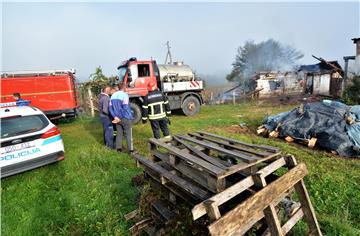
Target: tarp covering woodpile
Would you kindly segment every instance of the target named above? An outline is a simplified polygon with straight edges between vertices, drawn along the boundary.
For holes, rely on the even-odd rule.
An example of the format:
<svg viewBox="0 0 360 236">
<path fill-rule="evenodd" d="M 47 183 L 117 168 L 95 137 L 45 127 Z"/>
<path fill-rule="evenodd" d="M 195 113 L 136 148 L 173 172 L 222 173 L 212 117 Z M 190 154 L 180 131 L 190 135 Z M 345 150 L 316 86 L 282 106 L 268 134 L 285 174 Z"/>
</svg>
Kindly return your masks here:
<svg viewBox="0 0 360 236">
<path fill-rule="evenodd" d="M 360 157 L 360 105 L 352 106 L 348 106 L 340 102 L 327 100 L 321 102 L 304 104 L 288 112 L 284 112 L 274 116 L 270 116 L 265 119 L 263 126 L 259 127 L 258 133 L 263 133 L 264 130 L 272 136 L 293 140 L 297 140 L 307 142 L 311 140 L 315 140 L 316 146 L 323 149 L 334 152 L 342 156 L 351 157 Z"/>
</svg>

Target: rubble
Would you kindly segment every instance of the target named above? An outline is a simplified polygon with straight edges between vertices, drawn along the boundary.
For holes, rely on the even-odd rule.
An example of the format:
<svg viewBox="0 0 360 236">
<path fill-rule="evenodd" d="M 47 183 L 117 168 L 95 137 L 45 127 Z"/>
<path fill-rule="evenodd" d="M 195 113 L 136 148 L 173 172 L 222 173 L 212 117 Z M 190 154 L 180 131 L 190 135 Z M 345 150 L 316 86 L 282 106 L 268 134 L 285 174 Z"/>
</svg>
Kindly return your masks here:
<svg viewBox="0 0 360 236">
<path fill-rule="evenodd" d="M 307 145 L 312 148 L 317 147 L 327 150 L 333 153 L 335 152 L 341 156 L 352 157 L 360 157 L 360 106 L 348 106 L 340 102 L 327 100 L 320 102 L 303 104 L 289 112 L 284 112 L 274 116 L 270 116 L 266 118 L 263 125 L 258 128 L 257 133 L 272 138 L 284 138 L 289 142 L 298 141 Z"/>
<path fill-rule="evenodd" d="M 135 224 L 130 229 L 131 235 L 138 235 L 145 231 L 148 235 L 169 235 L 179 221 L 187 221 L 181 207 L 185 204 L 191 216 L 192 230 L 200 231 L 199 235 L 242 235 L 248 232 L 258 235 L 286 235 L 299 220 L 303 218 L 308 225 L 309 233 L 316 235 L 322 235 L 303 180 L 308 171 L 303 163 L 298 164 L 293 156 L 282 154 L 278 148 L 268 146 L 252 144 L 206 132 L 199 131 L 185 135 L 175 135 L 172 141 L 167 142 L 163 140 L 149 139 L 151 157 L 147 158 L 138 154 L 133 155 L 138 165 L 144 167 L 144 174 L 150 182 L 151 189 L 160 194 L 159 199 L 149 202 L 149 210 L 142 215 L 137 214 L 141 209 L 131 212 L 124 218 L 134 220 Z M 296 195 L 299 203 L 290 199 Z M 277 171 L 281 168 L 281 172 Z M 201 220 L 202 224 L 198 224 Z"/>
</svg>

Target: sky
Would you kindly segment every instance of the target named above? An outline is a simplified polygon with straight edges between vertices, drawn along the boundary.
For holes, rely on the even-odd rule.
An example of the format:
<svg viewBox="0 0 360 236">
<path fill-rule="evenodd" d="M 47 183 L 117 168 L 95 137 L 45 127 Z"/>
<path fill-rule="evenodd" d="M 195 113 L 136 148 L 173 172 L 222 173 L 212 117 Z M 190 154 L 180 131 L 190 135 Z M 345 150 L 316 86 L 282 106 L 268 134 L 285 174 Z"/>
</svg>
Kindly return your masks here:
<svg viewBox="0 0 360 236">
<path fill-rule="evenodd" d="M 90 2 L 68 3 L 19 3 L 3 2 L 1 24 L 2 45 L 1 71 L 28 70 L 76 69 L 78 79 L 85 82 L 96 67 L 101 66 L 106 76 L 115 75 L 117 66 L 124 60 L 134 56 L 140 59 L 155 59 L 159 63 L 164 63 L 166 52 L 166 41 L 170 42 L 173 60 L 182 61 L 190 65 L 199 75 L 225 77 L 231 70 L 237 48 L 249 40 L 260 42 L 271 38 L 292 46 L 304 53 L 301 64 L 312 64 L 318 62 L 310 56 L 315 55 L 328 60 L 338 60 L 343 65 L 343 56 L 355 55 L 355 47 L 350 38 L 360 37 L 360 5 L 358 0 L 353 2 L 270 2 L 192 3 L 187 2 L 173 3 L 166 2 L 128 3 L 115 2 L 111 3 Z"/>
</svg>

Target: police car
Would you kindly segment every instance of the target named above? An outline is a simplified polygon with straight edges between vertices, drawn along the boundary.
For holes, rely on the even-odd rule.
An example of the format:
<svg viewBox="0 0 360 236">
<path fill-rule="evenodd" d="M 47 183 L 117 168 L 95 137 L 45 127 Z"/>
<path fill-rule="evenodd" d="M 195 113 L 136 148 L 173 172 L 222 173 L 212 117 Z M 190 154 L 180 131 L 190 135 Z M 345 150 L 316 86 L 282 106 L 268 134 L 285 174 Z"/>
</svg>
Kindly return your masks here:
<svg viewBox="0 0 360 236">
<path fill-rule="evenodd" d="M 29 170 L 52 163 L 59 161 L 64 159 L 64 148 L 63 143 L 59 129 L 53 124 L 49 120 L 42 111 L 37 108 L 29 106 L 12 106 L 10 107 L 0 107 L 1 139 L 0 157 L 1 178 Z"/>
</svg>

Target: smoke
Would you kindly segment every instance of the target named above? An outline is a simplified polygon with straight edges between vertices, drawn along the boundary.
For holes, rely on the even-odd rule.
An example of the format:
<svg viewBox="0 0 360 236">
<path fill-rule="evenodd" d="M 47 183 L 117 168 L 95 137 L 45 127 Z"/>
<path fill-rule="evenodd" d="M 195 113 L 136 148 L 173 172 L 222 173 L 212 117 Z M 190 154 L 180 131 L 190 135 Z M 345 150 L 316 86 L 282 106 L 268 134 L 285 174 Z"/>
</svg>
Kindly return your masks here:
<svg viewBox="0 0 360 236">
<path fill-rule="evenodd" d="M 293 70 L 295 66 L 297 61 L 303 57 L 302 53 L 291 46 L 282 44 L 279 42 L 272 39 L 268 40 L 257 44 L 252 41 L 247 41 L 243 47 L 239 47 L 233 67 L 232 72 L 226 77 L 230 81 L 238 81 L 241 83 L 243 83 L 250 78 L 253 77 L 256 72 L 265 71 L 286 71 Z"/>
</svg>

